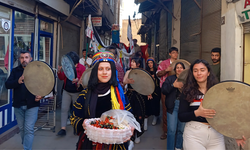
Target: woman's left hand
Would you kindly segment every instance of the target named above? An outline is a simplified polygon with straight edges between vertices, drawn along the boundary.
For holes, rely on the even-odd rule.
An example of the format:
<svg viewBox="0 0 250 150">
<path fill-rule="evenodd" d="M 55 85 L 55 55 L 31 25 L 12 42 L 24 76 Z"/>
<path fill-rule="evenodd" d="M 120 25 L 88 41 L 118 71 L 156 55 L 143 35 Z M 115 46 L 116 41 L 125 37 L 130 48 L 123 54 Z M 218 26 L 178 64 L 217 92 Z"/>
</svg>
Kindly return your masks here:
<svg viewBox="0 0 250 150">
<path fill-rule="evenodd" d="M 246 142 L 246 138 L 243 136 L 242 135 L 242 139 L 236 139 L 237 144 L 240 148 L 240 145 L 243 149 L 245 144 L 246 144 L 245 140 Z"/>
<path fill-rule="evenodd" d="M 153 99 L 152 95 L 148 95 L 148 100 Z"/>
</svg>

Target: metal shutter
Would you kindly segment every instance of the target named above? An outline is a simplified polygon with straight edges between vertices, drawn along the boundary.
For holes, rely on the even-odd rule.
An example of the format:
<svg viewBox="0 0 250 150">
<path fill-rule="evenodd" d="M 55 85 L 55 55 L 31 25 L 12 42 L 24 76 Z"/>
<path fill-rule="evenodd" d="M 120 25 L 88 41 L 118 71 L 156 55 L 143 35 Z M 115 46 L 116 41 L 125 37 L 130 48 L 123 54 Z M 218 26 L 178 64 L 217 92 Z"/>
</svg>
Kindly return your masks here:
<svg viewBox="0 0 250 150">
<path fill-rule="evenodd" d="M 201 45 L 202 51 L 201 58 L 206 60 L 207 61 L 211 64 L 212 63 L 211 58 L 211 50 L 216 47 L 221 47 L 221 0 L 203 0 L 202 5 L 202 30 L 201 35 L 202 47 Z"/>
<path fill-rule="evenodd" d="M 199 58 L 200 50 L 200 39 L 201 25 L 200 20 L 201 22 L 201 10 L 193 0 L 182 0 L 181 3 L 181 35 L 180 39 L 181 43 L 181 51 L 180 58 L 183 59 L 184 59 L 192 63 L 195 59 Z M 197 1 L 201 6 L 201 0 L 197 0 Z"/>
<path fill-rule="evenodd" d="M 167 38 L 168 40 L 167 36 L 168 38 L 167 31 L 167 12 L 164 10 L 162 10 L 160 16 L 160 21 L 159 19 L 160 24 L 159 33 L 159 60 L 165 60 L 167 55 Z"/>
</svg>

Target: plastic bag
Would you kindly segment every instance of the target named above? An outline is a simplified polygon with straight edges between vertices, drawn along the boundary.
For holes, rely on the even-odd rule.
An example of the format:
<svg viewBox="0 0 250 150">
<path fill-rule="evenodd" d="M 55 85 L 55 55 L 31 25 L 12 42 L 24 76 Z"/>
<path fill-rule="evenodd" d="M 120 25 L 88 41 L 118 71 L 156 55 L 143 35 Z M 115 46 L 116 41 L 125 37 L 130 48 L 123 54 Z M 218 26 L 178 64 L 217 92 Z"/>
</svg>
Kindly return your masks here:
<svg viewBox="0 0 250 150">
<path fill-rule="evenodd" d="M 138 131 L 141 132 L 140 124 L 138 123 L 134 117 L 134 115 L 130 112 L 126 110 L 115 109 L 111 110 L 104 112 L 101 116 L 100 120 L 104 121 L 107 116 L 111 116 L 115 119 L 111 121 L 113 122 L 115 126 L 118 126 L 122 124 L 123 125 L 128 125 L 134 128 Z"/>
</svg>

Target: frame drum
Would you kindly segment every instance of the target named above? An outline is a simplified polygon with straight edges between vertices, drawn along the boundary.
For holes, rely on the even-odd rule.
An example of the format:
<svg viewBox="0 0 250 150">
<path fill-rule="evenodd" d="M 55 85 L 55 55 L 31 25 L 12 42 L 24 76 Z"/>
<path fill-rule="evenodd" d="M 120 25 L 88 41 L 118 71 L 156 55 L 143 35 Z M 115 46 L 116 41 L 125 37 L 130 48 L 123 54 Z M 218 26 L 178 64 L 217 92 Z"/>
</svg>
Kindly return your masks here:
<svg viewBox="0 0 250 150">
<path fill-rule="evenodd" d="M 49 94 L 53 89 L 55 85 L 55 77 L 54 73 L 52 69 L 47 63 L 40 61 L 32 61 L 34 62 L 30 62 L 25 68 L 23 73 L 24 77 L 24 83 L 29 92 L 30 92 L 34 95 L 45 96 Z"/>
<path fill-rule="evenodd" d="M 184 64 L 185 68 L 185 69 L 189 69 L 190 67 L 190 63 L 187 61 L 183 59 L 178 59 L 174 61 L 170 66 L 171 67 L 174 69 L 174 68 L 176 64 L 176 63 L 181 62 Z M 175 74 L 174 70 L 173 70 L 169 72 L 169 77 L 171 75 L 175 75 Z"/>
<path fill-rule="evenodd" d="M 149 95 L 153 93 L 155 89 L 155 84 L 153 79 L 151 75 L 146 71 L 142 69 L 138 68 L 134 69 L 132 69 L 129 74 L 128 77 L 128 78 L 132 78 L 134 80 L 134 84 L 130 84 L 135 91 L 143 95 Z"/>
<path fill-rule="evenodd" d="M 213 86 L 213 87 L 208 90 L 204 97 L 203 103 L 203 107 L 207 109 L 215 109 L 216 113 L 215 117 L 211 119 L 207 119 L 210 125 L 216 130 L 225 136 L 237 139 L 241 139 L 243 135 L 247 138 L 246 139 L 250 138 L 250 125 L 249 127 L 250 119 L 249 115 L 250 113 L 250 85 L 242 82 L 236 81 L 225 81 Z"/>
<path fill-rule="evenodd" d="M 71 57 L 67 55 L 63 55 L 61 61 L 62 68 L 66 77 L 70 80 L 73 81 L 73 78 L 74 80 L 77 76 L 77 74 L 75 66 L 71 58 L 69 58 Z"/>
<path fill-rule="evenodd" d="M 93 68 L 88 68 L 88 69 L 83 72 L 85 73 L 83 73 L 81 78 L 82 82 L 82 84 L 83 88 L 87 88 L 91 73 L 92 69 Z"/>
</svg>

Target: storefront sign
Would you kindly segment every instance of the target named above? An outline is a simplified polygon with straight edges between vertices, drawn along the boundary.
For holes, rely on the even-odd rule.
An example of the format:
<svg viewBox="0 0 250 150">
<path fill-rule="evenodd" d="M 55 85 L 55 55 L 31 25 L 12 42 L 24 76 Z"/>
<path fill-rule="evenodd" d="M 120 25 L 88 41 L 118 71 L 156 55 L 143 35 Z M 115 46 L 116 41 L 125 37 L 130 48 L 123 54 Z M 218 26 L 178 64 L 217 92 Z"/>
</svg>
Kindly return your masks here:
<svg viewBox="0 0 250 150">
<path fill-rule="evenodd" d="M 240 0 L 240 1 L 236 3 L 236 9 L 239 23 L 243 23 L 248 22 L 250 21 L 250 0 Z"/>
<path fill-rule="evenodd" d="M 2 27 L 6 33 L 7 32 L 8 32 L 11 27 L 11 21 L 9 20 L 3 19 L 1 20 L 2 22 Z"/>
<path fill-rule="evenodd" d="M 102 17 L 93 17 L 91 18 L 93 26 L 102 26 Z"/>
</svg>

